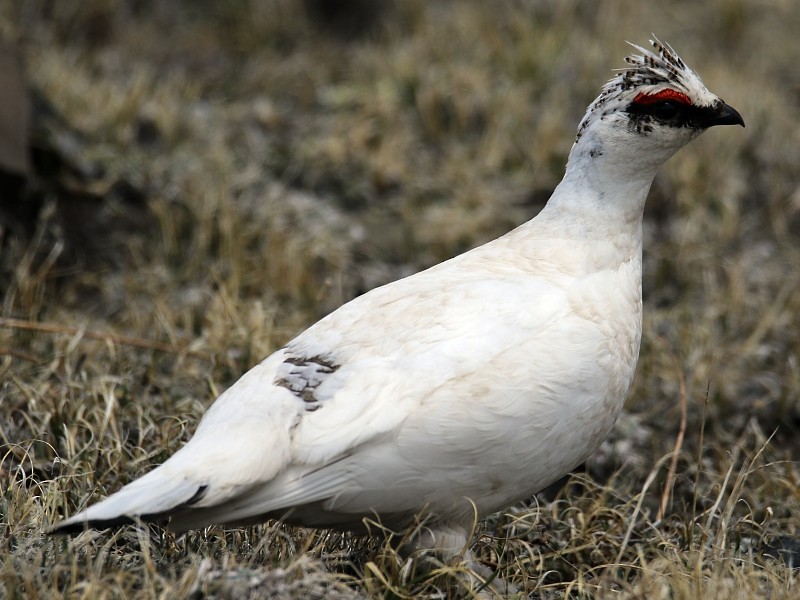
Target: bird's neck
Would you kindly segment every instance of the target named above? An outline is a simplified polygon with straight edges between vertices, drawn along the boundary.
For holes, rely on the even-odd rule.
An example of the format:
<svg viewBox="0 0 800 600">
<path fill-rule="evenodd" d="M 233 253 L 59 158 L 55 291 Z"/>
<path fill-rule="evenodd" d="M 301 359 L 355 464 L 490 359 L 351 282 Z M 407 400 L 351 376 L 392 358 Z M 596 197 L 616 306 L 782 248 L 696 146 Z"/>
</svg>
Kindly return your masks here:
<svg viewBox="0 0 800 600">
<path fill-rule="evenodd" d="M 599 143 L 589 135 L 578 140 L 571 150 L 563 180 L 559 184 L 537 220 L 558 222 L 572 229 L 573 236 L 589 240 L 606 239 L 613 237 L 627 237 L 633 245 L 640 247 L 643 208 L 652 182 L 664 159 L 650 161 L 633 158 L 627 149 Z"/>
<path fill-rule="evenodd" d="M 532 247 L 524 251 L 540 257 L 544 253 L 558 253 L 562 255 L 558 260 L 562 263 L 569 259 L 575 262 L 570 268 L 576 272 L 589 272 L 616 269 L 625 264 L 634 265 L 637 272 L 641 264 L 642 242 L 642 216 L 647 195 L 656 172 L 663 161 L 657 164 L 638 163 L 638 168 L 631 168 L 629 161 L 617 156 L 607 148 L 605 152 L 591 152 L 597 147 L 580 141 L 573 146 L 564 177 L 539 215 L 520 228 L 521 245 L 525 246 L 524 240 L 531 240 Z M 541 242 L 546 237 L 547 245 Z"/>
</svg>

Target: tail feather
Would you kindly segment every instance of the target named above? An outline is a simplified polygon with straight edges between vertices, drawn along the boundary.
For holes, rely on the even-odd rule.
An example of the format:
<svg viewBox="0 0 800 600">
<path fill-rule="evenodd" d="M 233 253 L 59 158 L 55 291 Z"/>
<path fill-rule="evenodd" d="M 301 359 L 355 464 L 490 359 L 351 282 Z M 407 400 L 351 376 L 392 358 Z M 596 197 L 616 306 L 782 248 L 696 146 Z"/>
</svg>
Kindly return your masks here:
<svg viewBox="0 0 800 600">
<path fill-rule="evenodd" d="M 157 521 L 198 502 L 202 499 L 208 488 L 207 484 L 187 479 L 176 480 L 172 474 L 157 469 L 127 485 L 111 496 L 65 520 L 54 525 L 48 532 L 52 534 L 64 534 L 80 532 L 88 528 L 106 529 L 139 520 L 146 521 Z"/>
<path fill-rule="evenodd" d="M 232 525 L 252 522 L 269 515 L 280 515 L 294 507 L 320 502 L 335 496 L 346 486 L 350 472 L 347 465 L 341 462 L 334 462 L 312 472 L 301 468 L 286 471 L 268 483 L 231 497 L 223 502 L 200 507 L 186 506 L 181 510 L 173 512 L 169 525 L 170 530 L 181 532 L 214 524 L 225 524 Z M 348 516 L 347 521 L 353 520 L 353 516 Z"/>
</svg>

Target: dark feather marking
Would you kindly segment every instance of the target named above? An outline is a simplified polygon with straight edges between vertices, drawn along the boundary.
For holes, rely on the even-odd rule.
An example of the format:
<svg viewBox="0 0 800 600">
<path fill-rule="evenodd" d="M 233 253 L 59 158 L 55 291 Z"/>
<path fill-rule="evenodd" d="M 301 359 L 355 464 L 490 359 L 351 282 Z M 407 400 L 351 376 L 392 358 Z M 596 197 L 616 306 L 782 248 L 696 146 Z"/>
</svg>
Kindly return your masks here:
<svg viewBox="0 0 800 600">
<path fill-rule="evenodd" d="M 318 386 L 325 380 L 326 376 L 335 372 L 340 366 L 328 357 L 318 355 L 314 356 L 290 355 L 279 368 L 274 384 L 286 388 L 303 401 L 307 411 L 312 412 L 320 408 L 319 399 L 316 394 Z"/>
</svg>

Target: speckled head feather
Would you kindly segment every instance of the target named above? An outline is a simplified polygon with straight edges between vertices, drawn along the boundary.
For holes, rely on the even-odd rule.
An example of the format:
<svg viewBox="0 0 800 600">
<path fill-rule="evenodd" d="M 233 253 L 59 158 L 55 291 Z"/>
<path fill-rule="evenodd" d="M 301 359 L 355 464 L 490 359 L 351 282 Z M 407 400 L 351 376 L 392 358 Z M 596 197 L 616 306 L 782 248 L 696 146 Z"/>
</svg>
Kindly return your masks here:
<svg viewBox="0 0 800 600">
<path fill-rule="evenodd" d="M 600 94 L 590 106 L 578 129 L 578 140 L 586 128 L 594 119 L 601 118 L 628 105 L 638 97 L 656 94 L 665 90 L 673 90 L 690 102 L 692 106 L 700 108 L 721 106 L 721 100 L 707 89 L 699 77 L 677 54 L 668 44 L 661 42 L 654 37 L 650 42 L 655 52 L 629 42 L 641 54 L 630 54 L 625 60 L 629 67 L 618 70 L 618 74 L 606 84 Z"/>
<path fill-rule="evenodd" d="M 666 86 L 685 92 L 696 106 L 711 106 L 718 100 L 716 96 L 708 91 L 697 74 L 689 67 L 685 63 L 669 45 L 654 38 L 650 43 L 656 50 L 658 55 L 635 44 L 629 44 L 639 51 L 641 55 L 632 54 L 624 59 L 632 68 L 623 69 L 619 75 L 611 80 L 606 86 L 616 87 L 623 90 L 629 90 L 636 87 L 639 92 L 652 93 Z"/>
</svg>

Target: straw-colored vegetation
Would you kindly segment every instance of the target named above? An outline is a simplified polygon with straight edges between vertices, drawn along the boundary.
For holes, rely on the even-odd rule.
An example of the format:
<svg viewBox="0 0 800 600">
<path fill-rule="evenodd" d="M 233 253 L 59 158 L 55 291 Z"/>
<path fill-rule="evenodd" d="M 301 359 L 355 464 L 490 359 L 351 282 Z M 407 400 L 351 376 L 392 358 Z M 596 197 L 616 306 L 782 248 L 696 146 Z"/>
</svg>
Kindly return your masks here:
<svg viewBox="0 0 800 600">
<path fill-rule="evenodd" d="M 646 213 L 644 338 L 637 378 L 624 415 L 607 443 L 566 485 L 477 525 L 475 552 L 481 560 L 532 598 L 797 598 L 792 562 L 800 562 L 800 468 L 796 462 L 800 410 L 800 3 L 790 1 L 679 3 L 500 1 L 448 2 L 396 1 L 360 29 L 314 18 L 293 0 L 168 2 L 109 0 L 66 2 L 15 0 L 0 6 L 0 31 L 19 42 L 28 80 L 64 118 L 51 128 L 61 154 L 84 166 L 87 174 L 40 195 L 41 210 L 30 231 L 0 226 L 0 598 L 411 598 L 468 596 L 457 566 L 427 572 L 397 558 L 392 539 L 288 528 L 275 523 L 235 530 L 212 528 L 178 537 L 159 529 L 81 534 L 73 539 L 44 535 L 47 526 L 142 474 L 184 444 L 208 404 L 250 366 L 325 313 L 364 290 L 414 272 L 498 235 L 534 215 L 557 183 L 582 112 L 628 51 L 625 40 L 645 44 L 651 31 L 672 44 L 715 91 L 743 113 L 748 128 L 712 130 L 670 162 L 654 184 Z M 82 204 L 62 188 L 89 190 L 100 200 Z M 121 181 L 141 194 L 121 195 Z"/>
</svg>

